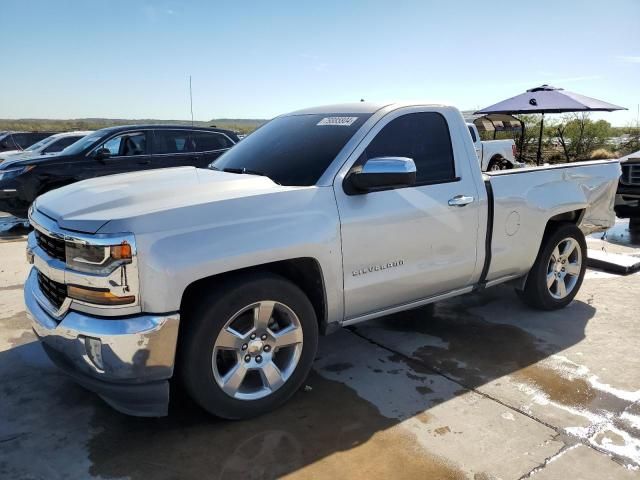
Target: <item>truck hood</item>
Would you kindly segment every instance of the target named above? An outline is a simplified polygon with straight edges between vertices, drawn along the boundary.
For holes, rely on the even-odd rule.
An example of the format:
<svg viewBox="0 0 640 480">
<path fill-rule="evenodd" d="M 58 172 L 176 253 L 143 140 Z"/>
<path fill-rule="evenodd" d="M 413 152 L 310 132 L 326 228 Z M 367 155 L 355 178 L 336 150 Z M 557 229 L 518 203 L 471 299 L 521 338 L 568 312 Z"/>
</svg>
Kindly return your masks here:
<svg viewBox="0 0 640 480">
<path fill-rule="evenodd" d="M 40 212 L 56 221 L 61 228 L 86 233 L 95 233 L 103 226 L 110 221 L 142 216 L 149 213 L 236 198 L 295 188 L 278 185 L 266 177 L 242 174 L 236 174 L 191 167 L 177 167 L 114 175 L 82 181 L 44 194 L 36 200 L 35 207 Z"/>
</svg>

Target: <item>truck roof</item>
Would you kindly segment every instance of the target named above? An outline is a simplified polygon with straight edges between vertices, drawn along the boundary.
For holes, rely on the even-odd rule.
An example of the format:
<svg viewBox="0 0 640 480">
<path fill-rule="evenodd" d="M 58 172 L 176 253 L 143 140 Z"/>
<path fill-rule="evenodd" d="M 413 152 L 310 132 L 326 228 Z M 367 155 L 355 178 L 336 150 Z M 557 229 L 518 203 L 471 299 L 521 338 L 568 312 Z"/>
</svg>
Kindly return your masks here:
<svg viewBox="0 0 640 480">
<path fill-rule="evenodd" d="M 340 114 L 353 113 L 372 114 L 383 108 L 393 106 L 399 107 L 416 106 L 433 106 L 442 107 L 442 104 L 435 104 L 428 102 L 388 102 L 384 103 L 370 102 L 353 102 L 351 103 L 345 103 L 328 105 L 308 108 L 295 111 L 287 114 L 288 115 L 323 114 Z"/>
<path fill-rule="evenodd" d="M 236 134 L 231 130 L 213 127 L 203 127 L 195 125 L 194 126 L 181 124 L 173 125 L 175 124 L 131 124 L 127 125 L 122 125 L 107 127 L 96 131 L 112 132 L 125 131 L 133 129 L 142 129 L 165 130 L 199 130 L 206 131 L 229 134 Z"/>
</svg>

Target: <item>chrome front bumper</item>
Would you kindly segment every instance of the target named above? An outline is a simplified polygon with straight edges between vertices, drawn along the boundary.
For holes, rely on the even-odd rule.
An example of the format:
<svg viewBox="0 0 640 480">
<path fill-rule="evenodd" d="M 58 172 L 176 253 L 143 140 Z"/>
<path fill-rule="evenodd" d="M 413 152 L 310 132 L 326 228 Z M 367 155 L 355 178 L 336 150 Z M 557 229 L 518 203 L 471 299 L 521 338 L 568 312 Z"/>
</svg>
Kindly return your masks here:
<svg viewBox="0 0 640 480">
<path fill-rule="evenodd" d="M 32 320 L 33 328 L 52 360 L 82 385 L 97 393 L 116 409 L 128 414 L 144 416 L 166 416 L 169 396 L 168 380 L 172 377 L 178 333 L 179 314 L 157 315 L 140 315 L 124 317 L 98 317 L 70 310 L 61 319 L 50 315 L 42 304 L 45 300 L 38 285 L 37 269 L 33 267 L 25 285 L 24 295 L 27 313 Z"/>
</svg>

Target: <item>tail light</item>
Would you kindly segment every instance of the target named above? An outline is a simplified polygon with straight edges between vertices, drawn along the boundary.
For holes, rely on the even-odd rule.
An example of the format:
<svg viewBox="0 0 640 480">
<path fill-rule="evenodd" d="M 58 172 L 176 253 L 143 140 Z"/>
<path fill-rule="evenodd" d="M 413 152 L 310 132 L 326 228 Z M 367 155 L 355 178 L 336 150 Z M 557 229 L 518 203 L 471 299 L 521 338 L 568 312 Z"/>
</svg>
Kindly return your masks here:
<svg viewBox="0 0 640 480">
<path fill-rule="evenodd" d="M 512 151 L 514 158 L 516 158 L 516 145 L 514 144 L 511 145 Z"/>
</svg>

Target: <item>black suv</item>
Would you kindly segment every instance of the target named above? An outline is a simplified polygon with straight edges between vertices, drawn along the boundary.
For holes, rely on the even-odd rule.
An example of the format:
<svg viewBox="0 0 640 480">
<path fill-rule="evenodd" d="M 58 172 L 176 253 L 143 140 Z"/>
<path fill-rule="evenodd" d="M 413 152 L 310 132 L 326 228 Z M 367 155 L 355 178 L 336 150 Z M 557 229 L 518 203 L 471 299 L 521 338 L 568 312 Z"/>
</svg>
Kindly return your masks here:
<svg viewBox="0 0 640 480">
<path fill-rule="evenodd" d="M 181 166 L 205 167 L 240 140 L 234 132 L 221 129 L 178 126 L 148 125 L 144 126 L 125 126 L 106 128 L 88 135 L 57 154 L 43 157 L 39 156 L 14 160 L 8 159 L 0 164 L 0 211 L 24 218 L 30 205 L 36 197 L 48 191 L 85 179 L 118 173 Z"/>
<path fill-rule="evenodd" d="M 15 150 L 23 150 L 41 140 L 48 137 L 54 133 L 52 132 L 15 132 L 5 131 L 0 133 L 0 152 Z"/>
</svg>

